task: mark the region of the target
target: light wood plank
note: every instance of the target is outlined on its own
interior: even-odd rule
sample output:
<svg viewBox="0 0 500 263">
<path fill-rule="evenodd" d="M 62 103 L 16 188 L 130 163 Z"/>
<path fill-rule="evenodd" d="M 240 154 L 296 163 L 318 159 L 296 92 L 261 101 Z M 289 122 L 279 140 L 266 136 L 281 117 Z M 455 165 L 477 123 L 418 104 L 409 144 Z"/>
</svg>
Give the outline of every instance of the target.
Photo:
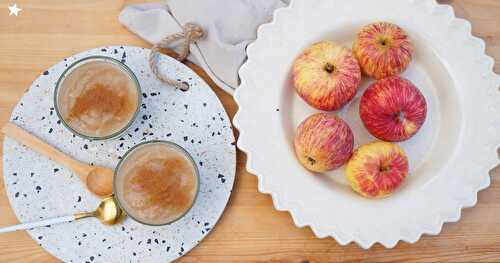
<svg viewBox="0 0 500 263">
<path fill-rule="evenodd" d="M 345 247 L 340 246 L 332 239 L 317 239 L 309 228 L 297 229 L 288 213 L 276 211 L 269 196 L 257 192 L 257 179 L 245 170 L 246 156 L 238 151 L 237 166 L 237 178 L 232 197 L 224 215 L 215 229 L 200 245 L 178 262 L 291 262 L 364 261 L 404 261 L 413 262 L 436 261 L 500 261 L 500 173 L 500 168 L 492 171 L 492 186 L 479 194 L 478 206 L 471 209 L 465 209 L 459 222 L 445 225 L 442 233 L 438 236 L 425 236 L 415 245 L 400 243 L 395 249 L 389 250 L 377 245 L 367 252 L 352 244 Z M 84 50 L 104 45 L 123 44 L 150 47 L 147 43 L 130 33 L 117 22 L 117 15 L 124 5 L 143 1 L 99 0 L 79 0 L 75 1 L 57 0 L 47 1 L 19 0 L 15 3 L 23 9 L 19 17 L 9 17 L 6 6 L 12 2 L 0 0 L 0 125 L 7 121 L 12 109 L 32 81 L 45 69 L 63 58 Z M 496 72 L 500 72 L 500 0 L 449 0 L 444 2 L 453 5 L 457 15 L 472 21 L 474 34 L 484 39 L 487 44 L 487 53 L 496 59 Z M 58 260 L 43 250 L 24 232 L 0 235 L 0 262 L 58 262 Z M 10 207 L 3 184 L 3 177 L 0 177 L 0 227 L 18 222 Z M 232 98 L 223 92 L 208 80 L 231 116 L 236 112 L 237 106 Z M 190 64 L 202 76 L 209 79 L 197 66 Z"/>
</svg>

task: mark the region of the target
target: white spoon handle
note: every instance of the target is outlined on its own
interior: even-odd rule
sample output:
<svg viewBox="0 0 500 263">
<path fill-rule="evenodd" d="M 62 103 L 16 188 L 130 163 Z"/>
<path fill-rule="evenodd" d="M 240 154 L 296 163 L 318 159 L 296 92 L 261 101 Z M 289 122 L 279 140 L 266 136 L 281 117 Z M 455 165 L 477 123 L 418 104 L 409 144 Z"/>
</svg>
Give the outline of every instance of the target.
<svg viewBox="0 0 500 263">
<path fill-rule="evenodd" d="M 30 229 L 32 228 L 45 226 L 55 224 L 61 223 L 68 222 L 75 220 L 75 216 L 73 215 L 69 215 L 71 216 L 65 216 L 61 217 L 53 218 L 37 221 L 25 223 L 15 225 L 2 228 L 0 228 L 0 233 L 12 232 L 13 231 Z"/>
</svg>

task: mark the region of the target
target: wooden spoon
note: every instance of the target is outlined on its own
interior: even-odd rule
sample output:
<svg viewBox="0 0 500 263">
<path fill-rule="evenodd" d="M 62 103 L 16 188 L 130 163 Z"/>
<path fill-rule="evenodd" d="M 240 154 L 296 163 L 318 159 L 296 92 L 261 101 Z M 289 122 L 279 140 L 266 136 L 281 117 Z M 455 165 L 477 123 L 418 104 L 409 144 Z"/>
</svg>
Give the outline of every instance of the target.
<svg viewBox="0 0 500 263">
<path fill-rule="evenodd" d="M 98 166 L 92 166 L 74 159 L 65 154 L 44 142 L 35 136 L 30 134 L 21 128 L 12 123 L 8 122 L 3 126 L 2 131 L 4 134 L 12 138 L 38 152 L 58 162 L 73 171 L 87 187 L 90 191 L 99 196 L 106 196 L 112 194 L 113 189 L 113 177 L 114 173 L 112 169 Z"/>
</svg>

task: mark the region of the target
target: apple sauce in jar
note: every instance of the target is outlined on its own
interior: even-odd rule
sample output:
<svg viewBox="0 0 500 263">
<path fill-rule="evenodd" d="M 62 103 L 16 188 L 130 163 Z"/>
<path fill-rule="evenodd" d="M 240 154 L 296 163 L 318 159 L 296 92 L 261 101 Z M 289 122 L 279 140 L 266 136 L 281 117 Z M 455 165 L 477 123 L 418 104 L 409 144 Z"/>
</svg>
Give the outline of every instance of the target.
<svg viewBox="0 0 500 263">
<path fill-rule="evenodd" d="M 64 125 L 77 134 L 83 137 L 95 139 L 101 139 L 115 137 L 131 124 L 138 110 L 140 102 L 140 87 L 133 73 L 121 63 L 110 58 L 95 58 L 91 57 L 79 61 L 70 66 L 58 82 L 56 93 L 56 110 Z"/>
<path fill-rule="evenodd" d="M 130 150 L 125 156 L 116 169 L 114 181 L 115 187 L 115 194 L 121 206 L 127 214 L 140 223 L 151 225 L 162 225 L 170 223 L 182 217 L 192 207 L 198 192 L 199 183 L 197 167 L 188 153 L 181 147 L 173 143 L 162 141 L 153 141 L 138 145 Z"/>
</svg>

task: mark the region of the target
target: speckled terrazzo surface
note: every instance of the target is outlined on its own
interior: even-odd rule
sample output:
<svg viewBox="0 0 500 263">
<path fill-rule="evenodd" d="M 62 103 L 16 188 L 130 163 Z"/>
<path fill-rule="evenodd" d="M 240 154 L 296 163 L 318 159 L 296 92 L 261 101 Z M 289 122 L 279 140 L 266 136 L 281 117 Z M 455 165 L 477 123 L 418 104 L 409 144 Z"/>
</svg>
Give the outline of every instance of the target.
<svg viewBox="0 0 500 263">
<path fill-rule="evenodd" d="M 15 108 L 10 120 L 66 153 L 82 161 L 110 167 L 114 167 L 129 148 L 140 142 L 157 139 L 172 141 L 184 147 L 193 157 L 197 163 L 201 177 L 200 192 L 194 206 L 186 216 L 170 225 L 159 227 L 141 225 L 128 217 L 122 224 L 106 227 L 93 218 L 34 229 L 27 232 L 45 249 L 64 262 L 169 262 L 185 254 L 200 242 L 212 229 L 223 212 L 232 190 L 235 173 L 235 143 L 230 121 L 217 97 L 206 83 L 187 67 L 167 56 L 160 56 L 160 71 L 189 83 L 190 91 L 183 92 L 163 84 L 152 75 L 147 64 L 148 49 L 126 46 L 111 46 L 90 50 L 65 59 L 43 73 L 32 85 Z M 119 59 L 132 69 L 141 83 L 142 93 L 142 104 L 138 117 L 130 128 L 120 137 L 105 141 L 91 141 L 75 136 L 61 124 L 53 107 L 53 93 L 57 79 L 67 66 L 77 60 L 92 55 L 103 55 Z M 76 176 L 64 167 L 6 137 L 4 144 L 4 172 L 5 185 L 11 205 L 21 222 L 72 214 L 80 211 L 95 210 L 100 200 L 88 192 Z"/>
</svg>

